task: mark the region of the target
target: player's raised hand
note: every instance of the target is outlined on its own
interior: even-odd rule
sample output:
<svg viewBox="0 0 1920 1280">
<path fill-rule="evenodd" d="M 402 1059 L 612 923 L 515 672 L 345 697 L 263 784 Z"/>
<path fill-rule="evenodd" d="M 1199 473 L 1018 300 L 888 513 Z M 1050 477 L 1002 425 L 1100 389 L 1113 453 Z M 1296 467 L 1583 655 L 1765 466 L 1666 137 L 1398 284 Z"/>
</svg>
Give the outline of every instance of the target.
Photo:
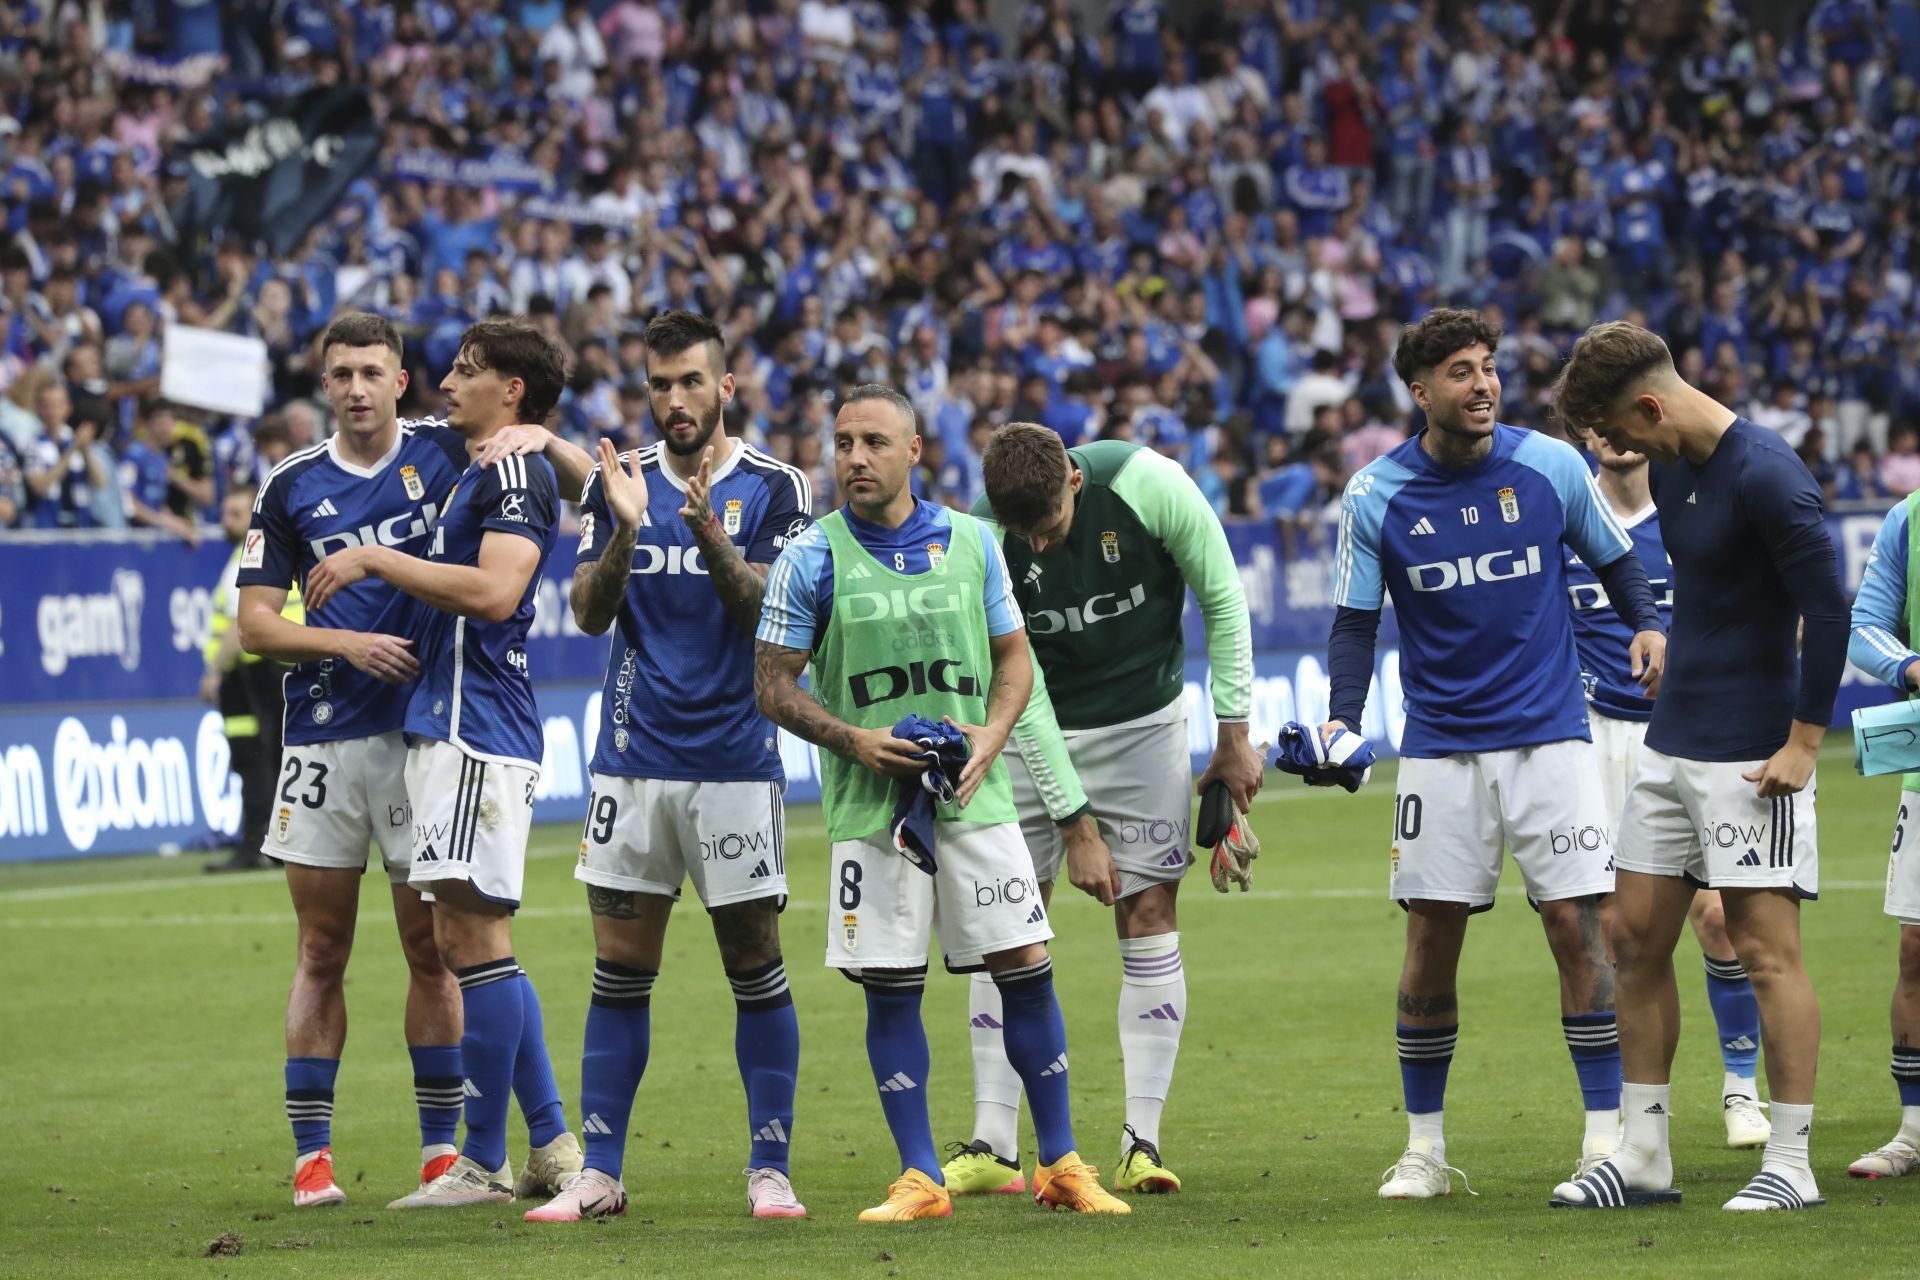
<svg viewBox="0 0 1920 1280">
<path fill-rule="evenodd" d="M 927 764 L 921 757 L 923 748 L 907 740 L 893 736 L 888 728 L 857 730 L 851 753 L 856 762 L 876 773 L 895 778 L 916 778 L 926 770 Z"/>
<path fill-rule="evenodd" d="M 696 473 L 687 483 L 686 500 L 679 513 L 686 525 L 697 534 L 715 519 L 711 503 L 711 476 L 714 453 L 713 447 L 708 446 L 703 453 L 700 465 Z"/>
<path fill-rule="evenodd" d="M 603 437 L 598 441 L 597 452 L 601 482 L 609 507 L 619 527 L 630 530 L 637 529 L 648 507 L 649 497 L 647 486 L 640 470 L 638 450 L 629 455 L 628 463 L 624 467 L 611 439 Z"/>
<path fill-rule="evenodd" d="M 335 552 L 324 559 L 309 573 L 303 588 L 304 607 L 310 611 L 320 609 L 341 590 L 365 579 L 370 575 L 372 557 L 380 548 L 354 547 Z"/>
<path fill-rule="evenodd" d="M 544 427 L 536 425 L 517 424 L 500 429 L 474 451 L 474 460 L 484 467 L 490 467 L 506 456 L 525 455 L 544 452 L 553 438 Z"/>
<path fill-rule="evenodd" d="M 376 633 L 350 633 L 350 639 L 343 647 L 342 655 L 355 667 L 388 684 L 404 684 L 416 679 L 420 672 L 420 663 L 410 650 L 413 644 L 411 639 Z"/>
<path fill-rule="evenodd" d="M 1204 794 L 1207 787 L 1217 780 L 1225 781 L 1239 812 L 1248 812 L 1264 781 L 1265 765 L 1264 752 L 1253 747 L 1247 723 L 1220 724 L 1216 747 L 1206 769 L 1195 784 L 1196 794 Z"/>
<path fill-rule="evenodd" d="M 969 743 L 970 753 L 955 789 L 955 797 L 958 805 L 964 808 L 978 791 L 993 763 L 1005 748 L 1007 735 L 989 726 L 962 724 L 944 716 L 946 724 L 960 731 Z"/>
<path fill-rule="evenodd" d="M 1077 888 L 1093 897 L 1103 905 L 1111 906 L 1120 895 L 1120 881 L 1110 850 L 1100 833 L 1096 822 L 1090 814 L 1085 814 L 1063 830 L 1069 881 Z"/>
<path fill-rule="evenodd" d="M 1635 633 L 1630 646 L 1630 672 L 1649 699 L 1657 696 L 1664 670 L 1667 644 L 1667 638 L 1662 632 L 1648 630 Z"/>
</svg>

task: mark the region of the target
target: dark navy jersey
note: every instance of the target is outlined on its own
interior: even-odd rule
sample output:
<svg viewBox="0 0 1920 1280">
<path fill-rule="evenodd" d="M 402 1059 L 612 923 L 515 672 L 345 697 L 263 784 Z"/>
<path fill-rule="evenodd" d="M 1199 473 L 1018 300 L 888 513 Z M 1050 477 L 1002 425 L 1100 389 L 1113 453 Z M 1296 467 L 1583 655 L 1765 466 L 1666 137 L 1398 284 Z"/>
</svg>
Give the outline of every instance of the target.
<svg viewBox="0 0 1920 1280">
<path fill-rule="evenodd" d="M 1630 541 L 1600 495 L 1581 455 L 1563 441 L 1498 423 L 1487 458 L 1459 471 L 1435 462 L 1415 436 L 1354 475 L 1343 498 L 1333 595 L 1335 606 L 1375 611 L 1391 596 L 1400 629 L 1405 720 L 1401 754 L 1424 759 L 1590 737 L 1566 596 L 1562 541 L 1598 569 L 1630 554 Z"/>
<path fill-rule="evenodd" d="M 258 493 L 237 579 L 239 586 L 303 587 L 309 571 L 330 553 L 363 545 L 381 545 L 424 556 L 438 516 L 456 479 L 469 463 L 464 439 L 440 422 L 403 420 L 393 449 L 372 467 L 361 467 L 340 457 L 336 438 L 291 455 L 270 472 Z M 295 745 L 352 739 L 400 729 L 405 718 L 410 686 L 385 684 L 339 657 L 294 665 L 285 678 L 285 742 Z M 415 638 L 421 605 L 384 581 L 370 577 L 338 592 L 322 608 L 306 608 L 306 623 L 315 627 Z"/>
<path fill-rule="evenodd" d="M 591 768 L 598 774 L 695 781 L 780 780 L 783 776 L 774 727 L 756 708 L 753 673 L 753 638 L 733 621 L 716 593 L 691 529 L 677 513 L 685 501 L 685 482 L 663 465 L 659 443 L 640 450 L 637 458 L 648 489 L 648 505 L 635 539 L 628 586 L 615 619 Z M 711 505 L 725 532 L 750 564 L 772 564 L 786 544 L 810 525 L 811 491 L 805 474 L 740 441 L 712 476 Z M 615 528 L 596 466 L 583 491 L 578 565 L 599 561 Z"/>
<path fill-rule="evenodd" d="M 1685 459 L 1651 464 L 1650 483 L 1673 572 L 1674 603 L 1666 671 L 1650 722 L 1647 744 L 1666 754 L 1699 761 L 1737 762 L 1764 759 L 1784 745 L 1794 718 L 1827 724 L 1842 665 L 1827 634 L 1831 623 L 1843 650 L 1848 618 L 1835 553 L 1823 516 L 1820 489 L 1805 465 L 1777 434 L 1737 416 L 1705 463 L 1697 467 Z M 1797 634 L 1803 614 L 1807 621 L 1808 688 L 1802 689 Z"/>
<path fill-rule="evenodd" d="M 459 477 L 433 531 L 429 562 L 477 566 L 483 537 L 492 532 L 528 538 L 540 549 L 539 564 L 530 576 L 516 611 L 505 621 L 493 622 L 422 608 L 416 652 L 424 670 L 408 705 L 403 728 L 413 737 L 451 742 L 468 756 L 539 768 L 543 751 L 542 725 L 533 697 L 525 643 L 532 620 L 540 572 L 556 541 L 557 489 L 553 467 L 543 456 L 510 456 L 487 468 L 473 464 Z"/>
<path fill-rule="evenodd" d="M 1594 571 L 1569 547 L 1563 547 L 1575 642 L 1585 694 L 1592 711 L 1615 719 L 1644 722 L 1650 719 L 1654 703 L 1645 697 L 1638 682 L 1632 677 L 1629 653 L 1634 629 L 1620 617 Z M 1650 504 L 1646 509 L 1621 521 L 1645 570 L 1664 629 L 1670 629 L 1673 599 L 1670 564 L 1661 536 L 1657 512 Z"/>
</svg>

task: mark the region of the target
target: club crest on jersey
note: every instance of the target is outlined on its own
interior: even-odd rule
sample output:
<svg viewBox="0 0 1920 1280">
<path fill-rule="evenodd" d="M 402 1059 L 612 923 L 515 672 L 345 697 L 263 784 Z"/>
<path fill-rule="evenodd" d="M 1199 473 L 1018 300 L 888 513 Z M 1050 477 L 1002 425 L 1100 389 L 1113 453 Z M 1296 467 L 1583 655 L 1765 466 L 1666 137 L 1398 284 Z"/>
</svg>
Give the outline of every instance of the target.
<svg viewBox="0 0 1920 1280">
<path fill-rule="evenodd" d="M 927 544 L 925 548 L 928 556 L 930 570 L 938 571 L 943 563 L 945 552 L 943 544 L 935 542 Z"/>
<path fill-rule="evenodd" d="M 1504 522 L 1509 523 L 1517 523 L 1520 518 L 1520 514 L 1514 489 L 1510 487 L 1503 487 L 1497 491 L 1497 498 L 1500 511 Z"/>
<path fill-rule="evenodd" d="M 858 926 L 857 915 L 849 913 L 843 915 L 842 925 L 844 946 L 849 951 L 857 950 Z"/>
<path fill-rule="evenodd" d="M 1117 532 L 1113 531 L 1103 531 L 1100 536 L 1100 544 L 1104 560 L 1108 563 L 1118 563 L 1120 559 L 1120 553 Z"/>
<path fill-rule="evenodd" d="M 418 501 L 424 497 L 424 485 L 418 474 L 417 469 L 412 465 L 405 465 L 400 468 L 399 474 L 408 498 Z"/>
<path fill-rule="evenodd" d="M 277 812 L 275 831 L 276 840 L 284 844 L 289 840 L 292 811 L 290 807 L 280 807 Z"/>
<path fill-rule="evenodd" d="M 325 701 L 315 702 L 311 710 L 312 719 L 316 725 L 324 726 L 330 722 L 333 717 L 334 711 L 330 703 Z"/>
<path fill-rule="evenodd" d="M 742 499 L 728 499 L 724 505 L 722 521 L 724 531 L 730 536 L 736 536 L 740 533 L 742 524 Z"/>
</svg>

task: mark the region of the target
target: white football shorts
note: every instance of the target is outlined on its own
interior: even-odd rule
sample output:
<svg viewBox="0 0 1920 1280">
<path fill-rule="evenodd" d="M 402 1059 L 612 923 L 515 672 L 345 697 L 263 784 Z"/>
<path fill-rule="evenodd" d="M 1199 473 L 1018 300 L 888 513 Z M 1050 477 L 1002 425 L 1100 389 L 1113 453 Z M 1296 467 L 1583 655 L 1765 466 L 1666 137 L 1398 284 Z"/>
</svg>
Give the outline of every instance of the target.
<svg viewBox="0 0 1920 1280">
<path fill-rule="evenodd" d="M 1704 762 L 1669 756 L 1647 746 L 1623 816 L 1617 867 L 1650 875 L 1683 876 L 1700 887 L 1716 889 L 1791 888 L 1804 898 L 1818 897 L 1818 869 L 1816 811 L 1817 772 L 1800 794 L 1763 800 L 1743 774 L 1757 770 L 1764 762 Z"/>
<path fill-rule="evenodd" d="M 1620 830 L 1627 798 L 1640 766 L 1648 722 L 1617 719 L 1595 712 L 1590 717 L 1595 762 L 1599 771 L 1611 830 L 1617 835 Z"/>
<path fill-rule="evenodd" d="M 678 898 L 684 881 L 691 879 L 696 894 L 707 909 L 786 893 L 782 784 L 776 781 L 690 781 L 595 775 L 574 878 L 593 886 Z"/>
<path fill-rule="evenodd" d="M 1920 792 L 1904 790 L 1900 794 L 1892 841 L 1884 906 L 1885 914 L 1895 917 L 1904 925 L 1920 925 L 1920 856 L 1912 856 L 1920 842 Z"/>
<path fill-rule="evenodd" d="M 1062 731 L 1070 758 L 1088 798 L 1091 813 L 1121 875 L 1123 896 L 1132 896 L 1153 884 L 1181 881 L 1192 861 L 1191 846 L 1194 788 L 1185 714 L 1169 722 L 1156 712 L 1144 720 L 1087 730 Z M 1066 845 L 1060 829 L 1049 815 L 1031 767 L 1012 746 L 1005 752 L 1022 833 L 1032 856 L 1033 874 L 1043 883 L 1054 882 L 1062 873 Z"/>
<path fill-rule="evenodd" d="M 1401 760 L 1390 863 L 1390 896 L 1401 903 L 1417 900 L 1462 903 L 1479 912 L 1493 906 L 1504 849 L 1510 849 L 1530 899 L 1537 903 L 1609 893 L 1613 888 L 1613 843 L 1600 776 L 1589 741 L 1569 740 L 1506 750 L 1456 754 L 1436 759 L 1409 758 Z"/>
<path fill-rule="evenodd" d="M 284 746 L 273 812 L 263 853 L 286 862 L 313 867 L 362 871 L 369 867 L 375 845 L 391 883 L 407 884 L 411 866 L 412 817 L 404 774 L 407 752 L 401 731 L 395 730 L 383 734 L 323 743 Z"/>
<path fill-rule="evenodd" d="M 489 901 L 517 909 L 521 900 L 527 842 L 531 825 L 538 770 L 530 765 L 473 758 L 448 742 L 418 739 L 408 747 L 405 772 L 408 795 L 414 799 L 411 886 L 429 894 L 438 880 L 464 880 Z"/>
<path fill-rule="evenodd" d="M 985 956 L 1053 937 L 1029 855 L 1017 824 L 937 823 L 936 873 L 928 876 L 893 849 L 889 832 L 833 843 L 829 890 L 827 966 L 836 969 L 911 968 L 926 964 L 933 935 L 938 934 L 948 969 L 959 972 L 981 968 Z"/>
</svg>

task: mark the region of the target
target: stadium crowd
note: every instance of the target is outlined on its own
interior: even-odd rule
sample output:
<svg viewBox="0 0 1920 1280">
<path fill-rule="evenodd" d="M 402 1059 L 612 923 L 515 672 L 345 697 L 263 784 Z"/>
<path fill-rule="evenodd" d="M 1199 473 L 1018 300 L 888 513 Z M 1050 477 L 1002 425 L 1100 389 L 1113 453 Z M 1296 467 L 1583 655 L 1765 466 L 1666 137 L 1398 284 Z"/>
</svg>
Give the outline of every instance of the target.
<svg viewBox="0 0 1920 1280">
<path fill-rule="evenodd" d="M 1636 318 L 1667 335 L 1689 381 L 1783 435 L 1836 498 L 1889 498 L 1920 487 L 1920 357 L 1913 206 L 1920 191 L 1920 6 L 1912 0 L 1822 0 L 1790 31 L 1751 30 L 1724 0 L 1684 27 L 1674 5 L 1276 1 L 1176 14 L 1159 0 L 1124 0 L 1094 22 L 1067 0 L 1030 5 L 1006 32 L 987 23 L 979 0 L 426 0 L 389 6 L 305 0 L 150 0 L 137 4 L 0 2 L 0 529 L 158 525 L 188 537 L 225 491 L 328 432 L 312 345 L 339 308 L 389 315 L 409 337 L 410 411 L 429 414 L 463 328 L 494 312 L 524 313 L 564 338 L 575 365 L 557 425 L 574 440 L 649 438 L 641 329 L 659 309 L 690 306 L 723 322 L 739 387 L 729 426 L 810 473 L 821 510 L 838 502 L 822 441 L 839 394 L 866 381 L 902 387 L 925 416 L 924 493 L 964 505 L 980 493 L 979 450 L 993 424 L 1038 420 L 1066 438 L 1128 437 L 1183 461 L 1224 518 L 1271 518 L 1325 536 L 1317 514 L 1350 472 L 1404 439 L 1416 412 L 1388 363 L 1399 327 L 1444 302 L 1481 307 L 1503 323 L 1504 420 L 1552 431 L 1547 392 L 1573 337 L 1597 319 Z M 276 258 L 234 238 L 186 241 L 168 217 L 189 181 L 175 144 L 282 94 L 333 82 L 366 86 L 386 134 L 380 162 L 293 252 Z M 164 327 L 175 321 L 261 338 L 272 356 L 272 406 L 259 420 L 228 420 L 158 400 Z"/>
</svg>

